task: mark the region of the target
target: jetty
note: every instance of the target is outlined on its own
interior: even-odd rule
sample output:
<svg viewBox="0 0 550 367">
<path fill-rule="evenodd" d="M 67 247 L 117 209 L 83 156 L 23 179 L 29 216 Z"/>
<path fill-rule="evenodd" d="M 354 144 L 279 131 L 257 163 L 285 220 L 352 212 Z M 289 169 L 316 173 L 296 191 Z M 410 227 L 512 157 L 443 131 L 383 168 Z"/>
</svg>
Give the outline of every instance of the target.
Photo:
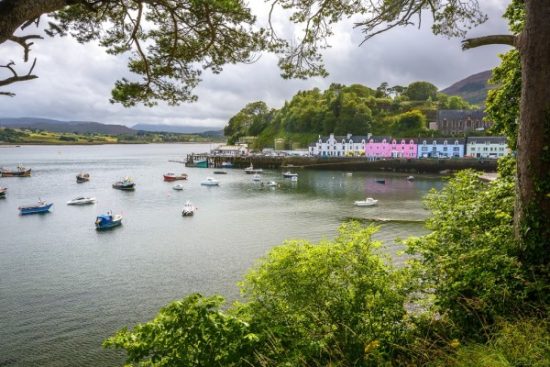
<svg viewBox="0 0 550 367">
<path fill-rule="evenodd" d="M 409 159 L 404 158 L 384 159 L 370 161 L 363 157 L 313 157 L 287 156 L 283 157 L 259 155 L 225 156 L 206 153 L 197 154 L 193 153 L 187 155 L 186 166 L 191 167 L 201 167 L 222 168 L 224 163 L 231 163 L 233 167 L 243 169 L 252 165 L 256 168 L 269 169 L 299 169 L 334 170 L 350 172 L 359 171 L 382 171 L 412 173 L 429 173 L 446 174 L 465 169 L 487 172 L 496 172 L 497 166 L 497 159 L 458 158 L 444 159 L 431 158 Z"/>
</svg>

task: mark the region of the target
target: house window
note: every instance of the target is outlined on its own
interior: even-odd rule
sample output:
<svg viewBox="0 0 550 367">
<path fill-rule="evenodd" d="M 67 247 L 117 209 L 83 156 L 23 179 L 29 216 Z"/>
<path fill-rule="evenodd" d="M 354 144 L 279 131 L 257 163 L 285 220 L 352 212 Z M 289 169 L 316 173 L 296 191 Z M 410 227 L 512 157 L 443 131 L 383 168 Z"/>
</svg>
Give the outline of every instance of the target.
<svg viewBox="0 0 550 367">
<path fill-rule="evenodd" d="M 444 145 L 447 145 L 448 143 L 446 139 L 444 142 Z"/>
<path fill-rule="evenodd" d="M 427 147 L 423 147 L 420 149 L 424 152 L 425 152 L 429 149 Z"/>
<path fill-rule="evenodd" d="M 443 151 L 446 152 L 447 152 L 447 147 L 445 147 L 447 146 L 443 147 Z"/>
<path fill-rule="evenodd" d="M 453 151 L 456 152 L 458 152 L 460 150 L 459 147 L 453 147 Z"/>
</svg>

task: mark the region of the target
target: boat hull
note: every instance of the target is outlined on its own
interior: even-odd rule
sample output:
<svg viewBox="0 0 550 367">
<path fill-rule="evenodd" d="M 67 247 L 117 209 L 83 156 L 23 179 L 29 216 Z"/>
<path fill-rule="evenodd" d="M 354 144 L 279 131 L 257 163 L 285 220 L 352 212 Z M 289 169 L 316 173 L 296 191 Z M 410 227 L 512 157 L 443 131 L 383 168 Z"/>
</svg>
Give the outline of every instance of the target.
<svg viewBox="0 0 550 367">
<path fill-rule="evenodd" d="M 129 185 L 122 185 L 114 184 L 111 186 L 115 189 L 125 191 L 134 191 L 135 189 L 135 184 Z"/>
<path fill-rule="evenodd" d="M 0 177 L 30 177 L 31 175 L 31 169 L 27 169 L 27 170 L 18 171 L 14 171 L 4 170 L 0 171 Z"/>
<path fill-rule="evenodd" d="M 122 220 L 117 220 L 119 221 L 114 221 L 109 223 L 103 224 L 97 224 L 96 222 L 96 230 L 106 230 L 114 228 L 119 226 L 122 224 Z"/>
<path fill-rule="evenodd" d="M 53 204 L 54 203 L 52 203 L 42 206 L 37 206 L 21 207 L 19 208 L 20 212 L 20 215 L 38 214 L 43 213 L 49 212 L 50 209 Z"/>
<path fill-rule="evenodd" d="M 178 175 L 180 176 L 172 175 L 163 175 L 164 179 L 164 181 L 170 182 L 173 181 L 181 180 L 185 180 L 187 179 L 187 175 L 183 174 L 185 175 Z"/>
</svg>

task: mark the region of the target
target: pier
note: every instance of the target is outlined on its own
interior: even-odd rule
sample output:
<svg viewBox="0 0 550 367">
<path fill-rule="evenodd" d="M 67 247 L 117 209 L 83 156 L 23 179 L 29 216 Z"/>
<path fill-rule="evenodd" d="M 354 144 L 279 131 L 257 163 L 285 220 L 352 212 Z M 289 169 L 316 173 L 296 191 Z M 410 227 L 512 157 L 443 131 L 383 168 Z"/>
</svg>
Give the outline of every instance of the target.
<svg viewBox="0 0 550 367">
<path fill-rule="evenodd" d="M 410 173 L 448 173 L 466 169 L 487 172 L 496 172 L 497 166 L 497 159 L 491 159 L 458 158 L 444 159 L 427 158 L 417 159 L 385 159 L 370 161 L 363 157 L 359 158 L 335 157 L 328 158 L 320 157 L 310 157 L 288 156 L 284 157 L 266 156 L 229 156 L 211 155 L 207 153 L 194 154 L 187 155 L 186 166 L 191 167 L 200 167 L 222 168 L 222 163 L 231 163 L 233 167 L 243 169 L 252 165 L 256 168 L 269 169 L 287 169 L 291 170 L 302 169 L 352 171 L 384 171 Z M 197 164 L 200 162 L 207 162 L 203 165 Z"/>
</svg>

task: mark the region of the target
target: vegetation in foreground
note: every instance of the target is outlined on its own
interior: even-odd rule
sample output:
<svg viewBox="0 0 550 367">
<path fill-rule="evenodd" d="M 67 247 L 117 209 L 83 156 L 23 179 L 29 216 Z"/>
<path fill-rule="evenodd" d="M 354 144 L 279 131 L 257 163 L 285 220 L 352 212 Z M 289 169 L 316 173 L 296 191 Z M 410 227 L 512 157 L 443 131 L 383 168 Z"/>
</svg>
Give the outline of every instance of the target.
<svg viewBox="0 0 550 367">
<path fill-rule="evenodd" d="M 128 143 L 132 144 L 155 143 L 207 142 L 224 140 L 220 137 L 214 136 L 204 136 L 192 134 L 163 133 L 143 132 L 139 132 L 134 135 L 109 135 L 93 133 L 87 134 L 65 133 L 52 132 L 39 130 L 4 128 L 0 128 L 0 143 L 21 144 L 41 144 L 64 145 L 110 144 L 123 144 Z"/>
<path fill-rule="evenodd" d="M 501 162 L 500 179 L 490 184 L 482 183 L 475 172 L 462 171 L 440 192 L 432 192 L 425 201 L 433 214 L 427 225 L 433 231 L 428 236 L 406 240 L 406 248 L 411 257 L 407 265 L 397 269 L 381 252 L 379 243 L 370 238 L 377 228 L 352 222 L 342 224 L 336 239 L 315 244 L 301 240 L 289 241 L 275 248 L 254 267 L 240 284 L 243 300 L 226 307 L 220 296 L 206 297 L 196 294 L 174 302 L 162 309 L 155 319 L 130 330 L 124 329 L 105 341 L 104 346 L 126 350 L 128 364 L 143 366 L 377 366 L 385 365 L 522 366 L 548 366 L 550 362 L 550 336 L 547 313 L 549 285 L 536 277 L 522 260 L 522 250 L 513 238 L 514 162 L 509 160 Z"/>
</svg>

